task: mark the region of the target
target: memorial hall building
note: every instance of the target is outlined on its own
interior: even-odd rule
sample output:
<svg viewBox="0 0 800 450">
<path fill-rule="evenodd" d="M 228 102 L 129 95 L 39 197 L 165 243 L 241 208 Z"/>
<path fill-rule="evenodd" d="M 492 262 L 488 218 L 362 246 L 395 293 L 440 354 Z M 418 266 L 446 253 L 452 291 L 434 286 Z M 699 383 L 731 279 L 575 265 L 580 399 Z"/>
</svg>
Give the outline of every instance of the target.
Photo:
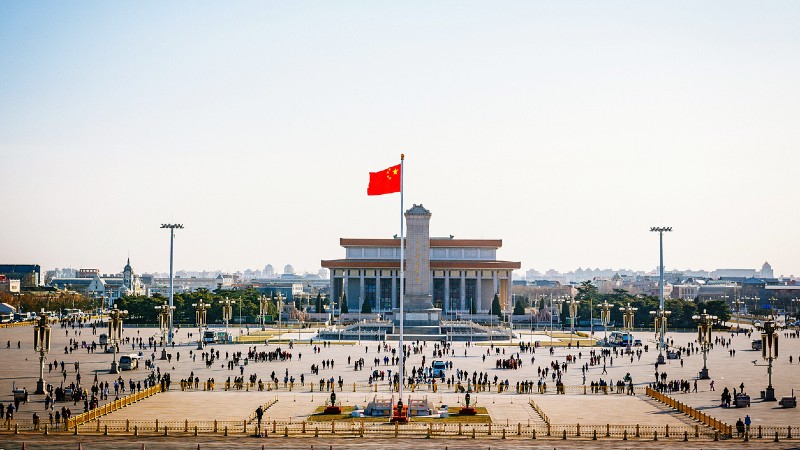
<svg viewBox="0 0 800 450">
<path fill-rule="evenodd" d="M 502 239 L 456 239 L 452 237 L 438 237 L 422 236 L 429 244 L 429 249 L 424 246 L 416 246 L 430 251 L 421 268 L 429 265 L 429 287 L 434 308 L 441 308 L 444 316 L 453 318 L 470 313 L 489 314 L 493 297 L 498 294 L 502 310 L 510 313 L 513 308 L 511 299 L 512 271 L 521 267 L 521 262 L 497 260 L 497 252 L 502 246 Z M 336 309 L 340 308 L 341 299 L 346 299 L 348 311 L 354 313 L 360 311 L 363 301 L 369 301 L 373 313 L 380 313 L 385 317 L 399 307 L 400 265 L 400 237 L 387 239 L 359 238 L 340 238 L 340 244 L 345 250 L 345 259 L 323 260 L 320 266 L 330 270 L 331 293 Z M 406 293 L 410 285 L 409 276 L 415 276 L 413 267 L 405 266 Z M 410 211 L 420 210 L 430 217 L 430 212 L 416 205 Z M 406 254 L 407 261 L 414 263 L 413 255 Z M 406 240 L 406 249 L 412 249 L 413 244 Z"/>
</svg>

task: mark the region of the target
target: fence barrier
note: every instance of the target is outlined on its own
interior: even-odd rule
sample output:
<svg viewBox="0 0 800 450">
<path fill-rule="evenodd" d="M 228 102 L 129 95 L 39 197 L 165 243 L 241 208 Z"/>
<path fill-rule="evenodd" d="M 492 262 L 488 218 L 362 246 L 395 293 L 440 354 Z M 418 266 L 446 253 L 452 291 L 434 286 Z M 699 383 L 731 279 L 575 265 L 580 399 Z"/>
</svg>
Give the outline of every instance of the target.
<svg viewBox="0 0 800 450">
<path fill-rule="evenodd" d="M 64 426 L 68 429 L 72 429 L 79 425 L 89 422 L 114 411 L 154 395 L 161 392 L 161 385 L 158 384 L 141 391 L 110 402 L 84 413 L 79 414 L 64 421 Z M 99 432 L 99 421 L 97 427 Z"/>
<path fill-rule="evenodd" d="M 708 415 L 690 406 L 676 400 L 649 387 L 646 387 L 646 394 L 658 401 L 685 414 L 711 428 L 719 431 L 728 437 L 732 437 L 732 426 L 722 421 Z"/>
</svg>

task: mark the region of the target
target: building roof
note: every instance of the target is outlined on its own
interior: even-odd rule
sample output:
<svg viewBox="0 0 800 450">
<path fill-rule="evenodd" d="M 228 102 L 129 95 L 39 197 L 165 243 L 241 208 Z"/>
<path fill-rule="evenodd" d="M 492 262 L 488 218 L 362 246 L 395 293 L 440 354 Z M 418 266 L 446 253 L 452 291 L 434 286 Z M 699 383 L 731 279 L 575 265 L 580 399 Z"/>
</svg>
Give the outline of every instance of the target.
<svg viewBox="0 0 800 450">
<path fill-rule="evenodd" d="M 489 260 L 432 260 L 429 267 L 434 270 L 455 269 L 480 270 L 512 270 L 521 268 L 521 262 Z M 399 260 L 373 260 L 351 259 L 339 259 L 337 260 L 322 260 L 320 265 L 324 268 L 333 269 L 400 269 Z"/>
<path fill-rule="evenodd" d="M 405 212 L 405 215 L 414 215 L 427 216 L 431 216 L 431 212 L 425 208 L 422 204 L 416 205 L 418 204 L 414 204 L 412 207 Z"/>
<path fill-rule="evenodd" d="M 430 247 L 473 247 L 492 248 L 497 249 L 502 247 L 502 239 L 454 239 L 430 238 Z M 400 247 L 400 239 L 382 239 L 360 238 L 340 238 L 340 246 L 345 247 Z"/>
</svg>

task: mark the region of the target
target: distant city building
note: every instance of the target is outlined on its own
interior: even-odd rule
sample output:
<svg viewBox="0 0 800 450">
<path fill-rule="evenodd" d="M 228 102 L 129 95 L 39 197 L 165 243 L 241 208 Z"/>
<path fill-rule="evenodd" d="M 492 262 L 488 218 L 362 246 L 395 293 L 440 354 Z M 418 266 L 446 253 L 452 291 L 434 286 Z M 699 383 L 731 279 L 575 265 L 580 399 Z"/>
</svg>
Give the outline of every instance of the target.
<svg viewBox="0 0 800 450">
<path fill-rule="evenodd" d="M 121 274 L 101 275 L 97 269 L 80 269 L 76 277 L 54 278 L 50 281 L 49 285 L 57 289 L 74 291 L 87 296 L 106 299 L 108 305 L 112 305 L 113 301 L 123 296 L 142 295 L 149 295 L 146 287 L 139 276 L 135 274 L 128 258 Z"/>
<path fill-rule="evenodd" d="M 264 278 L 274 278 L 276 274 L 275 275 L 275 270 L 273 266 L 271 264 L 267 264 L 264 269 L 263 274 Z"/>
<path fill-rule="evenodd" d="M 283 274 L 290 275 L 294 275 L 295 273 L 295 271 L 292 265 L 291 264 L 287 264 L 284 268 Z"/>
<path fill-rule="evenodd" d="M 29 288 L 39 286 L 41 282 L 41 267 L 37 265 L 0 264 L 0 275 L 4 275 L 10 279 L 19 280 L 22 288 Z"/>
<path fill-rule="evenodd" d="M 764 262 L 761 269 L 760 276 L 763 278 L 772 278 L 774 277 L 772 268 L 768 262 Z"/>
<path fill-rule="evenodd" d="M 0 292 L 9 293 L 20 293 L 21 284 L 21 280 L 11 279 L 8 278 L 4 275 L 0 275 Z"/>
</svg>

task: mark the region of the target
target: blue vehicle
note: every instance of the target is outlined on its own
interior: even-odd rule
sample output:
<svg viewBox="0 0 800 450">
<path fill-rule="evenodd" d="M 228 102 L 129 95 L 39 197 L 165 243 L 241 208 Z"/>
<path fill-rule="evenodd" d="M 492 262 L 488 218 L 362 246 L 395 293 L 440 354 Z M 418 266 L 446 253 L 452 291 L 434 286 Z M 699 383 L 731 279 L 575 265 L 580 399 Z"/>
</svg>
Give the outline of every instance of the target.
<svg viewBox="0 0 800 450">
<path fill-rule="evenodd" d="M 432 364 L 432 373 L 433 377 L 438 378 L 442 378 L 445 376 L 445 372 L 447 368 L 447 364 L 443 361 L 435 360 Z"/>
</svg>

